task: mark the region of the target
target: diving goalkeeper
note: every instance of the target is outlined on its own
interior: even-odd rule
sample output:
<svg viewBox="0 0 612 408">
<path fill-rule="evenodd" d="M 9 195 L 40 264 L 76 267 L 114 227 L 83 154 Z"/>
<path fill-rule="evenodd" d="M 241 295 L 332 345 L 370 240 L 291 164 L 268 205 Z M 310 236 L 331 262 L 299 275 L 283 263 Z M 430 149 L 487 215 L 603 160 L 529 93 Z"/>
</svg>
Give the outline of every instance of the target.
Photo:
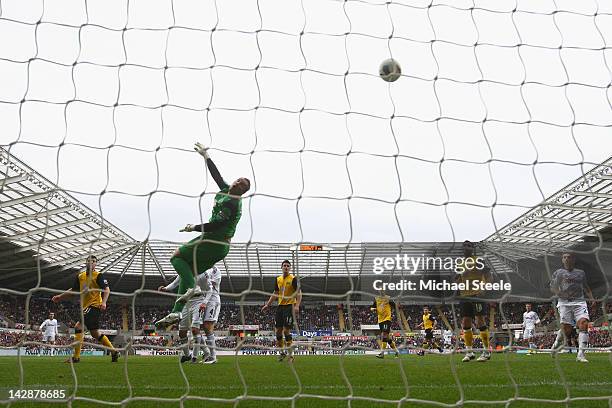
<svg viewBox="0 0 612 408">
<path fill-rule="evenodd" d="M 201 234 L 176 250 L 170 261 L 180 278 L 178 294 L 184 294 L 177 299 L 170 314 L 156 322 L 156 326 L 167 326 L 178 322 L 184 305 L 190 298 L 201 293 L 200 287 L 195 285 L 195 276 L 200 274 L 213 267 L 216 263 L 225 258 L 230 248 L 230 241 L 234 234 L 241 215 L 241 196 L 250 189 L 250 181 L 246 178 L 239 178 L 229 185 L 224 181 L 215 165 L 207 153 L 207 149 L 201 143 L 196 143 L 194 148 L 205 160 L 210 173 L 220 190 L 215 196 L 212 214 L 208 223 L 198 225 L 188 224 L 179 232 L 200 232 Z"/>
</svg>

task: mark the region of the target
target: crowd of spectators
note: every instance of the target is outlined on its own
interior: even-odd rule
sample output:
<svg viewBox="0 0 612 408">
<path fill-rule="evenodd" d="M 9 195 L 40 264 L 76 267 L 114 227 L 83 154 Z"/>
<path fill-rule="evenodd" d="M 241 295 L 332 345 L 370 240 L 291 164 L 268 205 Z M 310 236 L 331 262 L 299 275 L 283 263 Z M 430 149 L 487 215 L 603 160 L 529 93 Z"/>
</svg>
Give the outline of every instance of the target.
<svg viewBox="0 0 612 408">
<path fill-rule="evenodd" d="M 48 318 L 49 313 L 53 312 L 57 321 L 61 328 L 73 327 L 80 320 L 81 316 L 77 300 L 70 302 L 53 303 L 49 297 L 31 297 L 28 304 L 27 318 L 27 324 L 31 327 L 39 325 Z M 0 317 L 9 319 L 15 323 L 20 324 L 26 324 L 26 296 L 16 297 L 0 295 Z M 101 316 L 101 327 L 108 329 L 121 329 L 122 325 L 122 307 L 118 304 L 109 303 L 107 309 Z"/>
<path fill-rule="evenodd" d="M 368 305 L 307 305 L 301 308 L 297 320 L 298 327 L 303 330 L 339 330 L 341 326 L 339 321 L 341 316 L 339 309 L 343 310 L 345 330 L 358 330 L 362 324 L 377 325 L 377 316 Z M 146 325 L 150 325 L 167 314 L 171 304 L 164 305 L 136 305 L 133 312 L 130 304 L 125 305 L 109 302 L 108 307 L 101 317 L 101 327 L 105 329 L 123 329 L 124 315 L 127 317 L 128 329 L 133 328 L 132 319 L 135 314 L 135 329 L 140 330 Z M 28 314 L 28 323 L 33 327 L 40 325 L 48 316 L 49 312 L 54 312 L 60 326 L 60 330 L 64 331 L 80 320 L 80 311 L 76 302 L 51 303 L 50 298 L 40 297 L 31 297 L 29 301 Z M 274 330 L 274 310 L 262 314 L 260 305 L 245 306 L 222 304 L 216 330 L 228 330 L 230 325 L 258 325 L 260 330 Z M 19 297 L 0 295 L 0 320 L 8 319 L 18 324 L 25 324 L 25 296 Z M 505 303 L 490 306 L 494 309 L 495 327 L 502 327 L 503 323 L 521 324 L 525 308 L 524 303 Z M 433 313 L 438 320 L 447 320 L 453 329 L 456 322 L 460 322 L 458 306 L 444 305 L 440 306 L 430 305 Z M 422 321 L 422 305 L 402 305 L 401 309 L 411 330 L 415 330 Z M 533 308 L 541 318 L 543 326 L 555 322 L 556 316 L 550 303 L 533 304 Z M 592 320 L 596 319 L 603 314 L 601 304 L 596 308 L 591 308 Z M 400 318 L 394 313 L 391 330 L 401 330 Z M 612 313 L 612 303 L 607 304 L 608 313 Z M 441 321 L 438 327 L 443 328 L 445 324 Z"/>
<path fill-rule="evenodd" d="M 556 332 L 548 332 L 534 337 L 528 341 L 523 339 L 519 340 L 516 344 L 523 347 L 528 347 L 530 342 L 536 345 L 537 349 L 546 349 L 551 348 L 556 336 Z M 589 347 L 610 347 L 612 344 L 612 338 L 608 330 L 593 330 L 589 332 Z M 574 338 L 570 340 L 569 346 L 577 346 L 577 339 Z"/>
<path fill-rule="evenodd" d="M 589 332 L 589 344 L 594 347 L 610 347 L 612 344 L 612 336 L 610 336 L 609 330 L 600 330 L 594 331 Z"/>
<path fill-rule="evenodd" d="M 260 330 L 264 330 L 269 331 L 274 329 L 274 310 L 263 313 L 261 311 L 261 306 L 256 305 L 239 307 L 238 305 L 222 305 L 216 327 L 219 330 L 228 330 L 230 325 L 258 325 Z M 339 316 L 335 306 L 321 306 L 317 307 L 305 307 L 301 308 L 297 320 L 298 327 L 303 330 L 335 330 L 338 326 Z"/>
<path fill-rule="evenodd" d="M 248 336 L 241 339 L 233 336 L 221 337 L 217 339 L 217 347 L 235 350 L 240 340 L 240 348 L 244 350 L 270 349 L 275 347 L 275 338 L 271 336 Z M 310 345 L 300 341 L 301 349 L 311 349 L 318 347 L 339 349 L 344 347 L 348 349 L 361 348 L 378 349 L 377 337 L 349 337 L 345 339 L 337 339 L 319 342 Z M 24 342 L 42 342 L 42 334 L 38 332 L 27 332 L 3 330 L 0 334 L 0 346 L 11 347 Z M 133 338 L 132 345 L 147 345 L 163 347 L 168 347 L 174 345 L 173 338 L 159 336 L 138 336 Z M 591 347 L 611 347 L 612 339 L 608 330 L 591 330 L 589 334 L 589 343 Z M 548 349 L 553 344 L 556 332 L 550 332 L 534 336 L 531 341 L 539 349 Z M 423 335 L 414 335 L 409 337 L 400 337 L 395 340 L 398 346 L 404 345 L 414 348 L 422 348 L 424 339 Z M 55 344 L 68 346 L 74 341 L 70 335 L 58 335 Z M 518 346 L 528 347 L 529 341 L 521 339 L 513 343 Z M 482 347 L 480 337 L 474 337 L 474 348 Z M 463 349 L 463 341 L 460 336 L 458 347 Z M 27 345 L 29 349 L 39 347 L 35 345 Z M 453 336 L 452 346 L 454 346 L 457 337 Z M 570 346 L 576 346 L 575 340 L 570 343 Z M 440 345 L 442 339 L 438 338 Z"/>
<path fill-rule="evenodd" d="M 221 330 L 228 330 L 230 325 L 241 325 L 245 324 L 254 325 L 259 325 L 260 330 L 274 330 L 274 324 L 273 317 L 268 313 L 261 313 L 261 306 L 243 306 L 241 311 L 241 307 L 236 305 L 222 305 L 220 312 L 218 324 L 215 326 Z"/>
<path fill-rule="evenodd" d="M 171 340 L 161 336 L 140 336 L 132 339 L 132 345 L 141 345 L 160 346 L 162 347 L 171 345 L 172 341 Z"/>
<path fill-rule="evenodd" d="M 378 349 L 378 341 L 374 338 L 360 339 L 351 338 L 347 337 L 347 340 L 342 340 L 320 341 L 315 342 L 301 341 L 295 344 L 298 351 L 312 351 L 316 349 L 354 349 L 359 348 Z M 228 337 L 217 339 L 216 343 L 217 347 L 228 349 L 236 349 L 240 346 L 240 350 L 250 351 L 261 350 L 268 350 L 276 348 L 276 341 L 274 337 L 255 336 L 251 337 L 246 337 L 241 340 L 235 337 Z"/>
<path fill-rule="evenodd" d="M 27 342 L 42 342 L 43 338 L 41 332 L 27 332 L 3 330 L 4 331 L 0 331 L 0 346 L 9 347 L 15 346 L 20 343 Z M 72 340 L 70 336 L 57 336 L 55 344 L 58 345 L 68 345 L 72 343 Z M 31 345 L 27 347 L 38 347 L 36 346 L 31 346 Z"/>
<path fill-rule="evenodd" d="M 106 310 L 101 314 L 100 326 L 105 329 L 122 329 L 123 323 L 123 312 L 127 315 L 128 329 L 133 327 L 132 321 L 135 314 L 135 326 L 138 331 L 146 325 L 150 325 L 165 316 L 172 305 L 136 305 L 133 312 L 130 304 L 123 306 L 121 304 L 109 302 Z M 71 328 L 81 318 L 77 302 L 64 302 L 57 304 L 51 302 L 50 298 L 32 297 L 29 302 L 28 315 L 28 323 L 31 327 L 40 325 L 47 318 L 49 313 L 53 311 L 61 329 Z M 224 304 L 221 308 L 217 326 L 217 330 L 228 330 L 229 326 L 242 324 L 259 325 L 260 330 L 274 330 L 274 312 L 261 313 L 261 306 L 248 306 L 228 305 Z M 299 328 L 306 330 L 332 330 L 338 326 L 338 312 L 335 306 L 320 306 L 315 307 L 302 307 L 298 319 Z M 25 323 L 25 297 L 18 298 L 0 295 L 0 317 L 5 317 L 16 323 Z M 372 314 L 368 309 L 367 314 Z"/>
<path fill-rule="evenodd" d="M 376 313 L 371 310 L 371 306 L 365 306 L 353 305 L 349 307 L 344 305 L 343 309 L 343 313 L 345 320 L 345 326 L 346 330 L 358 330 L 362 324 L 371 325 L 376 325 L 378 322 Z M 400 327 L 398 319 L 393 319 L 391 330 L 399 330 Z"/>
</svg>

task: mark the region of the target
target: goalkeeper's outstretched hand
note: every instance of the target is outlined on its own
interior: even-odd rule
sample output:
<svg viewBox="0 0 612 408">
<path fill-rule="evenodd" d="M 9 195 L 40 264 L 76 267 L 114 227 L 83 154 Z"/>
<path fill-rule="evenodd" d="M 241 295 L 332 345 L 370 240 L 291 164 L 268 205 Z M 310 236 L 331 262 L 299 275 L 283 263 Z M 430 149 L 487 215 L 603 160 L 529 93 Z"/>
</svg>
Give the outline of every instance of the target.
<svg viewBox="0 0 612 408">
<path fill-rule="evenodd" d="M 192 224 L 188 224 L 180 230 L 178 231 L 181 232 L 190 232 L 194 231 L 194 225 Z"/>
<path fill-rule="evenodd" d="M 194 146 L 194 150 L 204 157 L 205 159 L 209 159 L 209 156 L 207 152 L 208 148 L 198 142 L 196 142 Z"/>
</svg>

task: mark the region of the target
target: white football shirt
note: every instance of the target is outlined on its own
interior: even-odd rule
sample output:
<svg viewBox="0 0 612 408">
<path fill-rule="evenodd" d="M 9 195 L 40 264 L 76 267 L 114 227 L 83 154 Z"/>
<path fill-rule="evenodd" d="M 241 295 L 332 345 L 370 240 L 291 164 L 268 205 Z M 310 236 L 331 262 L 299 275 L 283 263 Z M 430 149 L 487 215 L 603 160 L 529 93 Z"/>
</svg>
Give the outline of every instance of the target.
<svg viewBox="0 0 612 408">
<path fill-rule="evenodd" d="M 523 325 L 525 329 L 535 329 L 536 324 L 540 320 L 536 312 L 532 310 L 528 312 L 524 312 L 523 317 Z"/>
<path fill-rule="evenodd" d="M 220 303 L 220 296 L 219 294 L 221 281 L 222 277 L 221 272 L 216 266 L 214 266 L 203 273 L 197 276 L 195 283 L 201 288 L 204 295 L 204 303 L 213 302 Z M 181 278 L 177 275 L 173 282 L 166 286 L 166 290 L 171 291 L 178 287 Z"/>
<path fill-rule="evenodd" d="M 44 335 L 47 336 L 53 336 L 57 335 L 58 331 L 58 323 L 56 319 L 47 319 L 42 323 L 41 327 L 40 325 L 41 330 L 44 330 Z"/>
</svg>

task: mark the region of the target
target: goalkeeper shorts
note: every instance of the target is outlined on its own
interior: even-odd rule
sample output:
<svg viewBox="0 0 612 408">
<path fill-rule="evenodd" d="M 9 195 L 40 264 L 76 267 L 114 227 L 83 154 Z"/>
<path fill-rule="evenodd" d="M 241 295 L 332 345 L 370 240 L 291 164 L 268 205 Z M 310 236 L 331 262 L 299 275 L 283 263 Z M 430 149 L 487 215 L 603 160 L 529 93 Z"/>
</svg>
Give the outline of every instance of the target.
<svg viewBox="0 0 612 408">
<path fill-rule="evenodd" d="M 198 275 L 213 267 L 218 262 L 225 258 L 228 253 L 230 248 L 229 244 L 224 244 L 212 242 L 203 242 L 201 237 L 199 236 L 178 248 L 181 256 Z"/>
</svg>

